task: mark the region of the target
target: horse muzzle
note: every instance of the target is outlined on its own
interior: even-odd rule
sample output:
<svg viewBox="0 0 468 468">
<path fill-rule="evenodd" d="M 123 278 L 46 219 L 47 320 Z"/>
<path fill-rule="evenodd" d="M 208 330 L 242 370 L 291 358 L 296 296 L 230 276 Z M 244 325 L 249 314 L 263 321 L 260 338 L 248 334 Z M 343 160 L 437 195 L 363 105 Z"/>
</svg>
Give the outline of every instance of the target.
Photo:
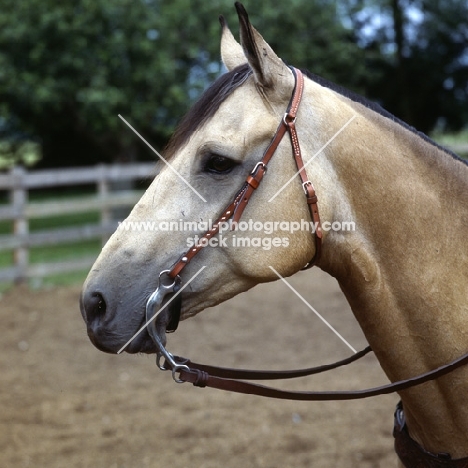
<svg viewBox="0 0 468 468">
<path fill-rule="evenodd" d="M 165 333 L 175 331 L 179 321 L 181 306 L 181 295 L 176 293 L 180 290 L 180 278 L 171 279 L 162 271 L 156 290 L 149 297 L 145 305 L 142 299 L 138 300 L 132 297 L 114 298 L 94 282 L 85 285 L 80 298 L 80 308 L 87 327 L 87 333 L 91 341 L 99 350 L 110 353 L 120 353 L 124 351 L 131 353 L 156 353 L 159 349 L 158 344 L 165 346 Z"/>
</svg>

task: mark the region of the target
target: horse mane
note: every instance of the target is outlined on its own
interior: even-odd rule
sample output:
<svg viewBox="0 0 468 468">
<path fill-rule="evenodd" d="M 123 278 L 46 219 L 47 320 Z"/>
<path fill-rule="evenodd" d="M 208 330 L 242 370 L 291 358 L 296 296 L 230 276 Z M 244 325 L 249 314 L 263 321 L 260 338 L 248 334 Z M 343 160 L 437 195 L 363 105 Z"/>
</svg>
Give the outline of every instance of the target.
<svg viewBox="0 0 468 468">
<path fill-rule="evenodd" d="M 419 131 L 394 115 L 382 107 L 376 102 L 362 96 L 350 90 L 313 73 L 307 70 L 301 70 L 308 78 L 320 85 L 338 93 L 339 94 L 355 102 L 360 104 L 399 125 L 416 135 L 428 143 L 448 154 L 455 159 L 467 164 L 468 162 L 457 155 L 457 154 L 445 147 L 440 145 L 423 133 Z"/>
<path fill-rule="evenodd" d="M 221 75 L 221 76 L 212 83 L 182 119 L 177 127 L 164 152 L 165 158 L 169 159 L 189 140 L 191 136 L 211 118 L 226 99 L 251 76 L 252 71 L 247 63 Z M 360 104 L 399 125 L 435 147 L 449 155 L 453 158 L 468 165 L 468 162 L 460 158 L 457 154 L 438 144 L 426 135 L 398 118 L 386 110 L 377 103 L 366 98 L 348 89 L 306 70 L 301 70 L 305 76 L 321 86 L 325 87 L 355 102 Z"/>
</svg>

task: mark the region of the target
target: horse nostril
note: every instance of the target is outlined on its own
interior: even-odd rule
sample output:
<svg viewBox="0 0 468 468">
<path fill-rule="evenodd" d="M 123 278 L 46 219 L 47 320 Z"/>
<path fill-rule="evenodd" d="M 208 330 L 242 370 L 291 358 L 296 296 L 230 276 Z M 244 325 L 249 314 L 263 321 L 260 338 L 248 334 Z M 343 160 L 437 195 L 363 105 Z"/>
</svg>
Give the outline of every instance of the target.
<svg viewBox="0 0 468 468">
<path fill-rule="evenodd" d="M 84 310 L 86 317 L 87 321 L 90 322 L 105 315 L 107 307 L 106 302 L 102 294 L 97 291 L 86 293 L 83 299 Z"/>
</svg>

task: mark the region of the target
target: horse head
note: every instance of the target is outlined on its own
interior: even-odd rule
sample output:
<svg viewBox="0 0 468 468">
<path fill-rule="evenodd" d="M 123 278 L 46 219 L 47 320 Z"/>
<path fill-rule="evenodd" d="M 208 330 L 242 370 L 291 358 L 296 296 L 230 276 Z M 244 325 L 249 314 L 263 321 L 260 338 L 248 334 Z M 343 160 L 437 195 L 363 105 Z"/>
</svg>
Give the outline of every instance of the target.
<svg viewBox="0 0 468 468">
<path fill-rule="evenodd" d="M 183 320 L 261 283 L 292 275 L 312 260 L 338 281 L 360 325 L 389 379 L 393 382 L 425 373 L 452 362 L 466 350 L 467 297 L 468 165 L 375 104 L 312 75 L 302 82 L 302 73 L 285 65 L 250 23 L 243 7 L 236 3 L 240 25 L 239 45 L 222 19 L 221 55 L 228 71 L 214 82 L 180 123 L 165 152 L 163 168 L 127 218 L 108 241 L 85 281 L 80 304 L 91 341 L 104 352 L 163 352 L 166 330 L 174 329 L 179 315 Z M 400 392 L 411 435 L 427 451 L 465 457 L 468 426 L 466 399 L 467 367 L 424 387 Z M 354 219 L 359 229 L 349 233 L 324 227 Z M 167 299 L 167 308 L 147 327 L 147 319 Z M 320 200 L 320 215 L 324 231 L 313 231 L 318 219 L 316 191 Z M 301 170 L 305 168 L 316 189 Z M 339 136 L 346 128 L 346 139 Z M 281 138 L 288 131 L 291 139 Z"/>
<path fill-rule="evenodd" d="M 91 341 L 102 351 L 116 352 L 145 324 L 145 305 L 157 285 L 160 274 L 170 268 L 187 248 L 194 244 L 230 202 L 262 156 L 281 122 L 295 86 L 294 75 L 250 23 L 246 12 L 240 4 L 236 4 L 240 22 L 240 45 L 236 41 L 222 17 L 221 55 L 227 70 L 204 94 L 180 123 L 163 156 L 166 163 L 135 207 L 106 244 L 86 279 L 81 298 L 81 308 Z M 168 308 L 171 314 L 180 313 L 182 319 L 193 316 L 204 309 L 218 304 L 260 283 L 278 279 L 278 275 L 289 276 L 301 269 L 315 255 L 314 229 L 288 229 L 284 227 L 312 222 L 296 170 L 289 138 L 283 138 L 270 163 L 262 185 L 258 187 L 236 226 L 222 224 L 220 231 L 181 273 L 182 281 L 189 284 L 180 295 L 182 301 L 174 301 Z M 145 329 L 125 348 L 129 352 L 155 352 L 154 344 Z M 307 119 L 305 108 L 299 108 L 297 120 Z"/>
</svg>

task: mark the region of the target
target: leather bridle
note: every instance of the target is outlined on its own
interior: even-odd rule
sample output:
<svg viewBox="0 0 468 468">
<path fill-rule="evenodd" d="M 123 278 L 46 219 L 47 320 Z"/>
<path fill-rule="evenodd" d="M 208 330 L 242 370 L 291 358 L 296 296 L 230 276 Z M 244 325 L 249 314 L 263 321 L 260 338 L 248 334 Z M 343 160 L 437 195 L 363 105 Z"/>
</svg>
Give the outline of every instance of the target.
<svg viewBox="0 0 468 468">
<path fill-rule="evenodd" d="M 170 370 L 176 383 L 191 382 L 194 386 L 215 388 L 232 392 L 282 399 L 310 401 L 351 400 L 398 392 L 441 377 L 468 363 L 468 353 L 450 363 L 415 377 L 374 388 L 351 391 L 286 391 L 250 382 L 247 380 L 272 380 L 302 377 L 320 373 L 349 364 L 369 353 L 372 349 L 368 347 L 348 358 L 335 363 L 311 368 L 288 371 L 266 371 L 231 369 L 197 364 L 187 359 L 175 356 L 166 350 L 166 332 L 175 331 L 179 322 L 180 306 L 170 313 L 167 305 L 177 297 L 179 301 L 182 282 L 180 275 L 184 268 L 220 229 L 220 225 L 232 219 L 234 227 L 237 224 L 252 195 L 260 184 L 266 172 L 268 164 L 285 134 L 289 132 L 294 158 L 315 228 L 315 253 L 313 259 L 303 268 L 308 268 L 316 264 L 321 255 L 322 233 L 315 189 L 307 176 L 303 161 L 295 124 L 297 112 L 301 101 L 304 85 L 304 79 L 300 70 L 291 67 L 295 82 L 293 93 L 286 112 L 262 158 L 250 173 L 230 204 L 225 208 L 211 228 L 201 237 L 199 242 L 181 255 L 171 268 L 160 273 L 158 286 L 148 300 L 146 306 L 147 331 L 157 347 L 157 365 L 162 370 Z M 396 452 L 406 467 L 413 467 L 417 461 L 419 466 L 426 466 L 460 468 L 468 468 L 468 458 L 460 460 L 442 460 L 443 465 L 435 462 L 440 459 L 440 454 L 435 455 L 427 452 L 410 437 L 404 422 L 402 407 L 397 407 L 394 430 Z"/>
<path fill-rule="evenodd" d="M 322 233 L 316 193 L 313 185 L 308 178 L 304 165 L 295 123 L 298 109 L 301 101 L 304 87 L 304 78 L 302 72 L 296 68 L 290 67 L 295 81 L 294 88 L 288 107 L 269 145 L 234 197 L 233 201 L 224 209 L 210 229 L 203 234 L 197 243 L 182 254 L 171 268 L 160 273 L 158 286 L 148 300 L 146 306 L 147 331 L 157 346 L 158 363 L 162 356 L 169 363 L 176 381 L 176 373 L 187 366 L 177 363 L 174 358 L 165 348 L 165 333 L 175 331 L 179 321 L 180 308 L 176 307 L 176 311 L 161 313 L 181 289 L 182 281 L 180 275 L 183 270 L 189 263 L 209 242 L 219 231 L 221 223 L 225 223 L 229 220 L 233 220 L 232 227 L 237 225 L 251 197 L 260 184 L 267 170 L 268 165 L 287 131 L 289 134 L 293 151 L 293 155 L 314 226 L 315 244 L 314 258 L 305 265 L 304 269 L 310 268 L 319 260 L 321 253 Z M 165 365 L 160 365 L 160 369 L 166 369 Z"/>
<path fill-rule="evenodd" d="M 165 333 L 176 330 L 179 317 L 171 317 L 166 307 L 172 298 L 181 288 L 182 281 L 180 275 L 184 268 L 207 243 L 202 240 L 208 240 L 217 234 L 221 224 L 231 219 L 238 222 L 253 193 L 258 187 L 267 169 L 268 164 L 285 134 L 289 132 L 294 156 L 312 219 L 317 227 L 315 231 L 315 257 L 305 266 L 308 268 L 317 262 L 321 253 L 322 234 L 315 190 L 305 171 L 295 124 L 304 86 L 304 79 L 300 70 L 291 67 L 295 80 L 293 94 L 286 112 L 261 160 L 257 163 L 232 201 L 221 214 L 211 228 L 200 238 L 200 242 L 182 254 L 171 268 L 160 273 L 158 287 L 147 301 L 146 308 L 147 329 L 157 348 L 157 363 L 160 370 L 171 370 L 175 381 L 179 383 L 190 382 L 199 387 L 210 387 L 239 393 L 252 394 L 273 398 L 314 401 L 358 399 L 401 391 L 445 375 L 468 363 L 468 353 L 450 363 L 418 376 L 379 387 L 357 391 L 301 392 L 284 391 L 244 381 L 245 380 L 270 380 L 296 378 L 319 373 L 345 365 L 355 361 L 371 351 L 369 347 L 344 360 L 332 364 L 306 369 L 273 372 L 240 370 L 201 365 L 173 355 L 165 349 Z"/>
<path fill-rule="evenodd" d="M 468 363 L 468 353 L 448 364 L 412 378 L 369 389 L 350 391 L 286 391 L 250 382 L 247 380 L 266 380 L 287 379 L 312 375 L 327 371 L 353 362 L 372 351 L 369 347 L 344 360 L 328 365 L 290 371 L 262 371 L 233 369 L 197 364 L 187 359 L 175 356 L 168 352 L 165 347 L 165 333 L 175 331 L 179 320 L 180 308 L 174 313 L 168 313 L 166 305 L 180 292 L 182 283 L 180 274 L 186 266 L 219 230 L 221 224 L 231 219 L 238 222 L 252 195 L 261 183 L 269 162 L 286 132 L 290 135 L 293 154 L 309 208 L 315 227 L 315 256 L 304 268 L 312 267 L 319 260 L 321 252 L 322 234 L 315 190 L 305 171 L 295 124 L 304 86 L 304 78 L 300 71 L 291 67 L 295 80 L 294 90 L 287 110 L 262 158 L 255 166 L 232 201 L 221 214 L 211 228 L 201 238 L 197 245 L 184 252 L 170 269 L 161 272 L 158 286 L 147 302 L 146 307 L 147 329 L 157 348 L 157 365 L 162 370 L 170 370 L 176 383 L 191 382 L 194 386 L 215 388 L 232 392 L 282 399 L 310 401 L 351 400 L 398 392 L 441 377 Z M 396 411 L 394 430 L 396 452 L 406 467 L 425 466 L 460 468 L 468 468 L 468 458 L 458 460 L 450 460 L 450 456 L 444 453 L 444 460 L 440 458 L 441 454 L 432 454 L 426 451 L 411 438 L 404 422 L 403 410 L 400 405 Z"/>
<path fill-rule="evenodd" d="M 208 244 L 209 240 L 218 233 L 220 224 L 232 219 L 234 225 L 238 223 L 253 193 L 259 186 L 267 170 L 267 166 L 286 132 L 289 133 L 293 150 L 293 154 L 305 194 L 306 199 L 315 228 L 315 256 L 304 268 L 310 268 L 320 259 L 322 235 L 321 226 L 316 193 L 313 185 L 308 178 L 304 165 L 295 125 L 297 112 L 300 104 L 304 87 L 304 77 L 300 70 L 291 67 L 295 82 L 294 90 L 286 112 L 283 117 L 270 144 L 264 153 L 262 158 L 250 173 L 232 201 L 221 214 L 211 228 L 202 236 L 197 244 L 184 253 L 180 257 L 168 272 L 169 278 L 176 278 L 199 251 Z"/>
</svg>

